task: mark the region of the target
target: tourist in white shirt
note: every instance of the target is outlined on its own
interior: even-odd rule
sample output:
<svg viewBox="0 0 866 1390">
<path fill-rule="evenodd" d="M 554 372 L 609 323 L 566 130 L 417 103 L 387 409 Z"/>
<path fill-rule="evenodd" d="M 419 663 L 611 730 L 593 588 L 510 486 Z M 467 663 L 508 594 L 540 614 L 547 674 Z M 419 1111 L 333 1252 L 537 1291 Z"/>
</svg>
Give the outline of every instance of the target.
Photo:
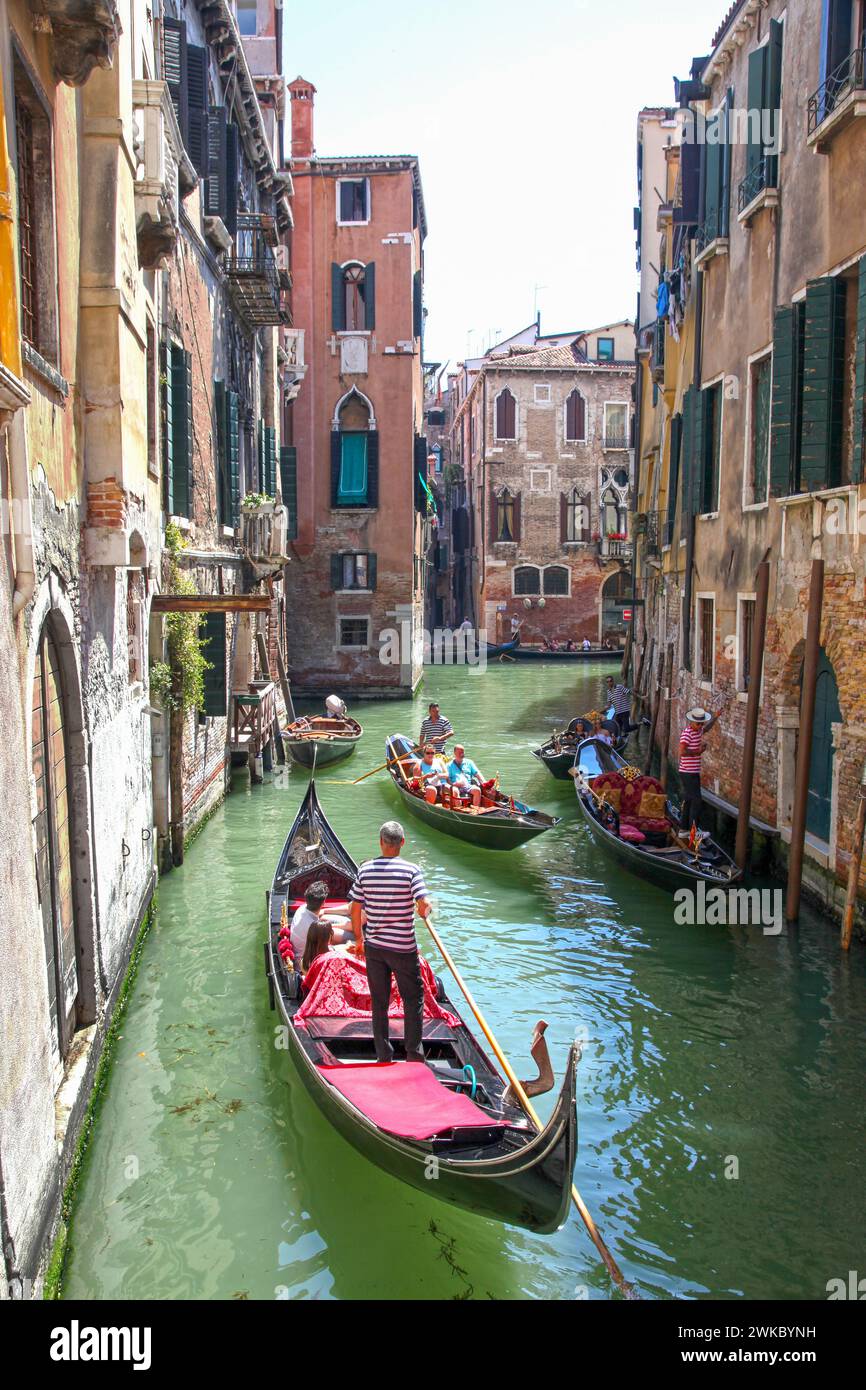
<svg viewBox="0 0 866 1390">
<path fill-rule="evenodd" d="M 300 964 L 305 951 L 308 933 L 313 924 L 328 923 L 332 929 L 332 940 L 335 945 L 353 937 L 348 917 L 332 913 L 323 914 L 322 909 L 328 897 L 327 884 L 320 880 L 310 885 L 305 894 L 305 902 L 296 910 L 291 921 L 290 938 L 295 960 Z"/>
</svg>

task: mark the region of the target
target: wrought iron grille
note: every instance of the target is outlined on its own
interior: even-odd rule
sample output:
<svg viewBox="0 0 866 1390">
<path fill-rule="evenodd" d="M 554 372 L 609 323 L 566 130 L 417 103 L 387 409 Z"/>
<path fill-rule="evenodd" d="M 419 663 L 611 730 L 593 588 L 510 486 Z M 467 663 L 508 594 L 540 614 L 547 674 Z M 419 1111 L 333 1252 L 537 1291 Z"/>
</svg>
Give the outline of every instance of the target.
<svg viewBox="0 0 866 1390">
<path fill-rule="evenodd" d="M 861 46 L 848 55 L 829 75 L 808 101 L 808 135 L 813 134 L 824 120 L 828 118 L 851 92 L 864 87 L 864 75 L 866 68 L 866 46 Z"/>
<path fill-rule="evenodd" d="M 747 206 L 765 189 L 776 187 L 776 179 L 777 161 L 775 156 L 769 156 L 765 155 L 756 163 L 754 167 L 739 184 L 738 193 L 738 213 L 742 213 Z"/>
<path fill-rule="evenodd" d="M 33 346 L 38 348 L 39 320 L 35 260 L 35 236 L 34 223 L 35 211 L 34 188 L 34 138 L 31 112 L 18 100 L 15 111 L 18 169 L 18 217 L 22 310 L 22 330 L 24 338 Z"/>
</svg>

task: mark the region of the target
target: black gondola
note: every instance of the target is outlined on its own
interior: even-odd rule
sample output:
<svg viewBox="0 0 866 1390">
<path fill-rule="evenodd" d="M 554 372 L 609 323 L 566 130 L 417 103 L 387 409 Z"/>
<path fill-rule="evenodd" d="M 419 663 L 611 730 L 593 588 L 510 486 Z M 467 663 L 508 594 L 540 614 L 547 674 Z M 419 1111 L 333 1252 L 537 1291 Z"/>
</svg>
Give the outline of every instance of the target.
<svg viewBox="0 0 866 1390">
<path fill-rule="evenodd" d="M 742 872 L 726 852 L 707 835 L 696 849 L 689 849 L 677 840 L 678 814 L 671 800 L 666 800 L 664 816 L 650 822 L 656 829 L 644 833 L 639 824 L 629 825 L 614 805 L 603 797 L 595 781 L 605 773 L 618 774 L 629 765 L 618 753 L 602 740 L 588 738 L 578 746 L 573 767 L 576 795 L 584 819 L 595 841 L 641 876 L 655 880 L 662 886 L 673 889 L 699 881 L 726 887 L 742 879 Z M 643 778 L 644 784 L 656 780 Z"/>
<path fill-rule="evenodd" d="M 557 780 L 568 780 L 578 746 L 582 739 L 592 733 L 592 722 L 585 718 L 580 718 L 572 721 L 572 725 L 583 725 L 582 729 L 572 733 L 567 729 L 555 734 L 538 748 L 531 751 Z M 612 736 L 614 749 L 618 752 L 624 748 L 628 738 L 617 726 L 613 717 L 613 708 L 606 711 L 603 723 Z"/>
<path fill-rule="evenodd" d="M 295 1021 L 301 1005 L 297 974 L 282 961 L 278 948 L 281 914 L 316 880 L 326 881 L 331 905 L 345 900 L 357 868 L 323 815 L 312 780 L 279 859 L 269 898 L 269 935 L 265 953 L 271 999 L 287 1026 L 288 1050 L 305 1086 L 326 1117 L 368 1160 L 427 1194 L 491 1218 L 539 1232 L 554 1231 L 567 1215 L 576 1150 L 575 1047 L 570 1048 L 564 1081 L 549 1122 L 539 1131 L 507 1093 L 507 1083 L 462 1020 L 437 979 L 436 999 L 442 1010 L 458 1017 L 458 1024 L 424 1020 L 425 1065 L 400 1061 L 376 1065 L 370 1018 L 316 1017 Z M 404 1086 L 418 1089 L 428 1117 L 425 1137 L 407 1133 L 398 1108 Z M 402 1019 L 390 1020 L 390 1032 L 397 1059 L 402 1051 Z M 433 1160 L 438 1178 L 429 1181 Z"/>
</svg>

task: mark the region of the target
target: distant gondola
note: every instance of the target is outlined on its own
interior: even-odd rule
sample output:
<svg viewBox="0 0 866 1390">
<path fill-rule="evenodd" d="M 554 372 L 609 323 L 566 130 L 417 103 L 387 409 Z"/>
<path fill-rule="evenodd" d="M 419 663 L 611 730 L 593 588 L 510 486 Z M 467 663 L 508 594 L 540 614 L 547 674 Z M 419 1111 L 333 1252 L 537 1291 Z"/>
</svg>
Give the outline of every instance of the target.
<svg viewBox="0 0 866 1390">
<path fill-rule="evenodd" d="M 477 809 L 453 810 L 439 803 L 430 804 L 412 784 L 414 779 L 403 763 L 415 746 L 409 738 L 399 733 L 386 738 L 386 754 L 391 777 L 406 805 L 424 821 L 435 828 L 488 849 L 509 850 L 526 842 L 558 824 L 558 819 L 531 807 L 499 791 L 491 791 L 487 797 L 495 804 Z"/>
<path fill-rule="evenodd" d="M 554 735 L 538 748 L 531 751 L 557 780 L 568 780 L 579 742 L 591 732 L 592 726 L 588 720 L 583 720 L 586 727 L 581 734 L 570 734 L 567 729 Z M 628 735 L 621 732 L 613 720 L 613 709 L 606 712 L 605 721 L 614 741 L 612 745 L 616 751 L 621 751 L 627 741 Z"/>
<path fill-rule="evenodd" d="M 640 775 L 629 781 L 621 775 L 627 762 L 603 741 L 590 737 L 578 745 L 573 768 L 577 800 L 593 839 L 639 875 L 672 889 L 698 881 L 727 886 L 740 880 L 743 874 L 727 853 L 710 837 L 704 837 L 696 851 L 684 846 L 676 839 L 679 829 L 676 808 L 666 797 L 658 780 Z M 645 794 L 649 797 L 649 806 L 642 801 Z"/>
<path fill-rule="evenodd" d="M 293 760 L 306 767 L 318 767 L 335 762 L 350 755 L 354 750 L 363 733 L 362 725 L 350 717 L 335 718 L 317 716 L 296 720 L 282 731 L 284 747 Z"/>
<path fill-rule="evenodd" d="M 363 1156 L 424 1193 L 483 1216 L 539 1232 L 551 1232 L 561 1225 L 568 1209 L 576 1151 L 575 1048 L 569 1052 L 563 1085 L 548 1123 L 540 1131 L 506 1094 L 508 1085 L 464 1023 L 437 979 L 436 999 L 440 1011 L 458 1019 L 456 1023 L 425 1019 L 423 1035 L 426 1065 L 407 1063 L 376 1064 L 369 1017 L 297 1016 L 302 1007 L 295 972 L 282 961 L 278 948 L 283 904 L 290 910 L 312 881 L 325 880 L 329 890 L 329 905 L 343 907 L 357 868 L 323 815 L 312 780 L 280 856 L 269 897 L 269 934 L 265 952 L 271 1000 L 286 1024 L 288 1051 L 302 1081 L 326 1118 Z M 390 1034 L 398 1059 L 402 1050 L 402 1020 L 390 1020 Z"/>
</svg>

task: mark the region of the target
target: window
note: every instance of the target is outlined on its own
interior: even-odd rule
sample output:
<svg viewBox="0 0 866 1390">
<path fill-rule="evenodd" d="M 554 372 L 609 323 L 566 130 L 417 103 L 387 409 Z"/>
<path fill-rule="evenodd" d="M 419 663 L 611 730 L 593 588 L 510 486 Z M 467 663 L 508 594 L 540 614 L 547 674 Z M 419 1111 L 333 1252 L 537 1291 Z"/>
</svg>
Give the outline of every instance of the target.
<svg viewBox="0 0 866 1390">
<path fill-rule="evenodd" d="M 337 179 L 337 223 L 364 223 L 370 220 L 369 180 L 365 178 L 358 179 Z"/>
<path fill-rule="evenodd" d="M 281 503 L 286 507 L 288 514 L 288 523 L 287 536 L 290 541 L 298 538 L 297 463 L 297 450 L 295 446 L 281 446 L 280 451 Z"/>
<path fill-rule="evenodd" d="M 369 618 L 339 618 L 339 648 L 367 648 L 369 644 Z"/>
<path fill-rule="evenodd" d="M 551 396 L 550 384 L 540 384 L 536 383 L 534 387 L 534 400 L 536 404 L 545 404 L 550 402 Z"/>
<path fill-rule="evenodd" d="M 537 595 L 541 592 L 540 581 L 540 570 L 534 566 L 519 566 L 513 572 L 513 589 L 515 595 Z"/>
<path fill-rule="evenodd" d="M 144 656 L 143 641 L 144 579 L 143 569 L 127 569 L 126 616 L 127 620 L 128 674 L 129 683 L 134 684 L 143 680 L 143 660 Z"/>
<path fill-rule="evenodd" d="M 573 442 L 586 441 L 586 401 L 576 388 L 570 394 L 566 402 L 566 419 L 565 438 L 567 442 Z"/>
<path fill-rule="evenodd" d="M 495 515 L 494 538 L 496 542 L 513 542 L 517 540 L 516 511 L 516 498 L 506 487 L 495 499 Z"/>
<path fill-rule="evenodd" d="M 376 555 L 364 552 L 343 552 L 332 555 L 332 587 L 336 590 L 375 590 L 376 568 Z"/>
<path fill-rule="evenodd" d="M 565 566 L 558 566 L 554 565 L 543 569 L 543 591 L 545 595 L 562 596 L 567 596 L 569 592 L 569 582 L 570 570 Z"/>
<path fill-rule="evenodd" d="M 722 383 L 720 382 L 703 390 L 701 394 L 703 398 L 703 429 L 701 443 L 701 471 L 698 481 L 698 511 L 704 514 L 717 512 L 719 504 L 719 494 L 723 406 Z"/>
<path fill-rule="evenodd" d="M 338 494 L 338 505 L 364 505 L 367 497 L 367 436 L 365 432 L 346 432 L 341 435 L 341 461 Z"/>
<path fill-rule="evenodd" d="M 602 498 L 602 520 L 603 534 L 607 539 L 622 540 L 626 539 L 627 523 L 627 509 L 622 499 L 614 489 L 609 487 L 604 492 Z"/>
<path fill-rule="evenodd" d="M 727 237 L 729 229 L 731 146 L 729 136 L 730 112 L 734 104 L 734 89 L 728 89 L 725 103 L 706 119 L 704 151 L 704 197 L 702 211 L 702 221 L 697 233 L 697 248 L 699 253 L 717 239 Z"/>
<path fill-rule="evenodd" d="M 770 19 L 768 40 L 749 55 L 748 76 L 746 175 L 739 186 L 737 211 L 742 212 L 763 190 L 777 187 L 778 154 L 767 152 L 775 149 L 777 134 L 777 115 L 781 101 L 782 51 L 783 26 L 780 22 Z"/>
<path fill-rule="evenodd" d="M 770 423 L 772 356 L 768 354 L 750 365 L 750 417 L 748 471 L 745 498 L 746 505 L 763 504 L 767 499 L 769 472 Z"/>
<path fill-rule="evenodd" d="M 562 496 L 563 517 L 562 532 L 562 540 L 572 542 L 589 541 L 591 532 L 590 501 L 589 495 L 583 496 L 576 487 Z"/>
<path fill-rule="evenodd" d="M 604 435 L 603 444 L 605 449 L 627 449 L 629 444 L 628 431 L 628 407 L 626 403 L 606 402 L 604 408 Z"/>
<path fill-rule="evenodd" d="M 169 515 L 190 517 L 192 505 L 192 441 L 191 354 L 180 345 L 172 342 L 163 349 L 163 505 Z"/>
<path fill-rule="evenodd" d="M 332 327 L 335 332 L 348 332 L 371 331 L 375 326 L 375 267 L 373 261 L 363 265 L 357 261 L 344 265 L 334 262 L 332 266 Z"/>
<path fill-rule="evenodd" d="M 146 423 L 148 472 L 154 479 L 159 477 L 158 446 L 158 387 L 156 331 L 149 318 L 146 325 Z"/>
<path fill-rule="evenodd" d="M 499 440 L 515 440 L 517 436 L 516 431 L 516 400 L 508 388 L 504 388 L 495 399 L 495 437 Z"/>
<path fill-rule="evenodd" d="M 809 100 L 809 134 L 818 124 L 832 114 L 853 89 L 864 85 L 864 27 L 866 23 L 866 11 L 854 0 L 824 0 L 823 7 L 821 58 L 821 87 Z"/>
<path fill-rule="evenodd" d="M 371 416 L 369 406 L 359 393 L 352 390 L 342 403 L 337 418 L 338 427 L 331 432 L 332 493 L 331 505 L 336 508 L 378 507 L 378 432 L 370 428 Z"/>
<path fill-rule="evenodd" d="M 365 268 L 357 263 L 344 268 L 343 274 L 345 329 L 350 332 L 365 329 Z"/>
<path fill-rule="evenodd" d="M 714 614 L 715 602 L 714 597 L 697 596 L 697 610 L 696 641 L 698 660 L 698 677 L 701 682 L 712 685 L 714 670 Z"/>
<path fill-rule="evenodd" d="M 737 691 L 748 692 L 750 678 L 752 637 L 754 628 L 755 598 L 740 598 L 738 616 Z"/>
<path fill-rule="evenodd" d="M 600 337 L 597 341 L 597 360 L 601 362 L 615 360 L 615 340 L 611 337 Z"/>
<path fill-rule="evenodd" d="M 235 6 L 237 14 L 238 27 L 241 35 L 246 37 L 255 36 L 257 31 L 256 22 L 256 13 L 257 5 L 256 0 L 235 0 Z"/>
<path fill-rule="evenodd" d="M 18 193 L 18 241 L 21 290 L 21 326 L 24 340 L 46 360 L 57 363 L 56 249 L 53 216 L 53 189 L 51 127 L 44 107 L 22 64 L 16 57 L 14 64 L 14 100 Z"/>
</svg>

